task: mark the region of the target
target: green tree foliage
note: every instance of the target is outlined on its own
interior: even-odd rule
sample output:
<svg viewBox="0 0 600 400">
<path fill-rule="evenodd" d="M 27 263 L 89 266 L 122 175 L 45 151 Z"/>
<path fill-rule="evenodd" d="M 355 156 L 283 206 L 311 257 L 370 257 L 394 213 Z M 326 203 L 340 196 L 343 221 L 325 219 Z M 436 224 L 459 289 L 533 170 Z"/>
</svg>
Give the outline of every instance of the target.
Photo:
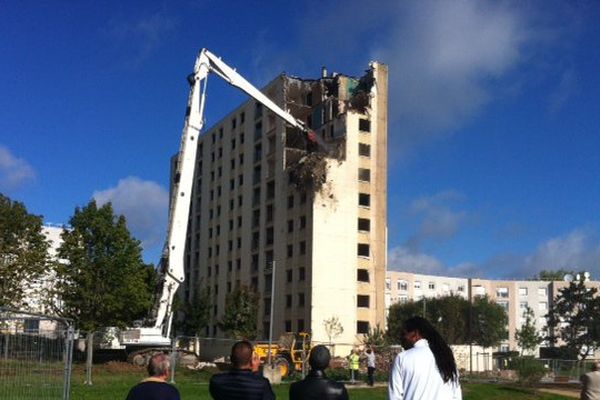
<svg viewBox="0 0 600 400">
<path fill-rule="evenodd" d="M 536 328 L 534 312 L 528 305 L 523 312 L 523 316 L 525 320 L 521 328 L 516 330 L 516 339 L 519 346 L 521 348 L 522 354 L 533 351 L 538 345 L 542 343 L 543 339 L 540 335 Z"/>
<path fill-rule="evenodd" d="M 582 280 L 569 282 L 569 286 L 561 288 L 546 316 L 549 342 L 556 343 L 557 339 L 564 341 L 568 350 L 583 360 L 587 357 L 588 349 L 600 346 L 600 309 L 600 299 L 597 295 L 598 291 L 595 287 L 586 287 L 585 282 Z"/>
<path fill-rule="evenodd" d="M 423 316 L 423 308 L 420 302 L 409 301 L 404 303 L 395 303 L 390 306 L 387 321 L 388 329 L 386 335 L 389 343 L 393 344 L 397 344 L 401 343 L 401 335 L 404 321 L 413 316 Z"/>
<path fill-rule="evenodd" d="M 220 328 L 230 336 L 236 339 L 243 339 L 254 340 L 257 335 L 257 325 L 258 303 L 259 298 L 257 293 L 244 286 L 240 286 L 226 296 L 225 307 L 225 312 L 221 320 L 218 324 Z"/>
<path fill-rule="evenodd" d="M 540 271 L 538 275 L 534 279 L 538 280 L 547 281 L 562 281 L 567 274 L 574 275 L 573 271 L 562 269 L 557 270 L 544 270 Z"/>
<path fill-rule="evenodd" d="M 211 306 L 210 295 L 207 289 L 202 290 L 196 290 L 193 295 L 188 301 L 182 300 L 178 297 L 178 308 L 177 312 L 178 316 L 177 321 L 177 330 L 180 334 L 188 336 L 201 336 L 203 333 L 203 329 L 209 324 Z"/>
<path fill-rule="evenodd" d="M 469 344 L 469 316 L 472 311 L 473 323 L 472 338 L 474 343 L 487 347 L 497 345 L 507 334 L 506 326 L 508 322 L 508 318 L 504 309 L 496 303 L 490 302 L 487 297 L 476 297 L 471 308 L 467 299 L 454 295 L 440 297 L 394 304 L 389 308 L 387 338 L 390 343 L 400 343 L 403 321 L 415 315 L 423 316 L 429 320 L 446 340 L 449 344 Z"/>
<path fill-rule="evenodd" d="M 378 325 L 374 328 L 370 327 L 368 333 L 363 337 L 362 342 L 365 346 L 370 347 L 380 348 L 386 345 L 387 343 L 386 333 L 384 329 L 383 329 Z"/>
<path fill-rule="evenodd" d="M 111 326 L 124 327 L 145 316 L 151 305 L 152 299 L 152 282 L 154 275 L 151 266 L 144 264 L 142 260 L 140 243 L 129 234 L 124 216 L 115 216 L 110 203 L 98 208 L 94 200 L 85 207 L 76 209 L 70 221 L 71 229 L 65 230 L 62 235 L 63 242 L 58 251 L 59 257 L 67 262 L 58 265 L 60 279 L 56 289 L 63 302 L 62 314 L 76 321 L 78 328 L 86 332 L 92 332 L 102 327 Z"/>
<path fill-rule="evenodd" d="M 48 244 L 42 232 L 42 217 L 30 214 L 23 203 L 13 201 L 0 193 L 0 306 L 4 306 L 16 308 L 28 308 L 24 301 L 24 289 L 34 280 L 42 276 L 48 265 Z"/>
<path fill-rule="evenodd" d="M 471 334 L 473 342 L 484 347 L 489 347 L 498 345 L 501 341 L 508 338 L 507 323 L 508 325 L 508 317 L 504 308 L 496 303 L 490 301 L 489 296 L 479 296 L 474 299 L 472 309 L 472 329 Z"/>
</svg>

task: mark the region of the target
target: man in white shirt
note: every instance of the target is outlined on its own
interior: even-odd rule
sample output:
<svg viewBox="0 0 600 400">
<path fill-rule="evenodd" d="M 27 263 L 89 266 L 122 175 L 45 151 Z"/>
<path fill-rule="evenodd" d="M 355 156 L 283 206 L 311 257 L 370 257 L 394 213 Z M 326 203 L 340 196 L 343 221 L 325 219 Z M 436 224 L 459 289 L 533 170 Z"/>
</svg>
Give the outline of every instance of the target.
<svg viewBox="0 0 600 400">
<path fill-rule="evenodd" d="M 388 387 L 389 400 L 462 400 L 462 394 L 458 378 L 458 372 L 452 351 L 432 325 L 422 317 L 413 317 L 405 321 L 402 336 L 402 345 L 406 350 L 398 355 L 393 364 Z"/>
<path fill-rule="evenodd" d="M 375 354 L 373 348 L 368 348 L 366 351 L 367 364 L 368 376 L 368 385 L 370 386 L 374 386 L 374 374 L 376 367 L 376 359 Z"/>
</svg>

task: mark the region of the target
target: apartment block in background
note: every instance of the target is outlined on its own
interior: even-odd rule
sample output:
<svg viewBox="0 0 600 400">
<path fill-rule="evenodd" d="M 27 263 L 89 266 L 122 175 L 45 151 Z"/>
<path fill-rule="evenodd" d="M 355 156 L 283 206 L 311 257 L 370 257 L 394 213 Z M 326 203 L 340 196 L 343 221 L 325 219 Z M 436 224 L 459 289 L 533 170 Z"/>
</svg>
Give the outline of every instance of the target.
<svg viewBox="0 0 600 400">
<path fill-rule="evenodd" d="M 393 304 L 398 302 L 417 301 L 423 298 L 432 298 L 452 294 L 468 299 L 470 289 L 473 297 L 486 295 L 505 309 L 508 316 L 508 338 L 495 350 L 502 351 L 520 351 L 515 335 L 517 330 L 521 328 L 525 321 L 524 316 L 525 308 L 530 307 L 533 311 L 536 328 L 541 334 L 546 326 L 545 316 L 553 301 L 559 293 L 559 289 L 568 286 L 568 282 L 560 281 L 551 281 L 529 280 L 524 281 L 472 279 L 417 274 L 408 272 L 388 271 L 386 281 L 386 310 Z M 600 281 L 590 281 L 585 284 L 600 289 Z"/>
</svg>

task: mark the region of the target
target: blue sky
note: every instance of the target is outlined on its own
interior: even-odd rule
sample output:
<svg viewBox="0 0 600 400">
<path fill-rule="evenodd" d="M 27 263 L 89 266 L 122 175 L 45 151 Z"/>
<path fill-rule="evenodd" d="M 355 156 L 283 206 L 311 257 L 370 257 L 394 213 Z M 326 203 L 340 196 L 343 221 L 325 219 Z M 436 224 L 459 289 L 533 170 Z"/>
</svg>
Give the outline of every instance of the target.
<svg viewBox="0 0 600 400">
<path fill-rule="evenodd" d="M 134 235 L 144 243 L 146 260 L 156 262 L 165 237 L 169 158 L 178 149 L 188 88 L 185 79 L 200 48 L 208 47 L 259 87 L 283 71 L 303 77 L 318 77 L 321 66 L 358 77 L 373 59 L 389 64 L 390 81 L 389 170 L 389 268 L 436 274 L 497 278 L 529 278 L 542 269 L 591 270 L 593 278 L 600 279 L 600 187 L 597 176 L 600 166 L 600 23 L 600 4 L 594 1 L 492 2 L 482 1 L 276 2 L 227 1 L 137 2 L 6 2 L 0 4 L 0 191 L 51 223 L 65 224 L 76 208 L 95 198 L 100 202 L 112 201 L 116 210 L 126 215 Z M 209 96 L 206 117 L 209 127 L 245 99 L 243 95 L 214 78 L 209 80 Z"/>
</svg>

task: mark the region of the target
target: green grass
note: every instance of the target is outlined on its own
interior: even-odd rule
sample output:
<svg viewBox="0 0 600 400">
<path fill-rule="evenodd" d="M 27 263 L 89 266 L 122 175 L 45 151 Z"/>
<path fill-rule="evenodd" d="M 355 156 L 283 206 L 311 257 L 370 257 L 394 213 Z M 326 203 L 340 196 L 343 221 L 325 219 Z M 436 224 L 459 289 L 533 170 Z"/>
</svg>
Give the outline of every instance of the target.
<svg viewBox="0 0 600 400">
<path fill-rule="evenodd" d="M 126 366 L 112 365 L 114 366 L 99 366 L 94 368 L 93 377 L 94 386 L 87 386 L 83 385 L 85 375 L 82 368 L 78 365 L 73 374 L 71 400 L 98 400 L 102 399 L 117 400 L 125 399 L 130 388 L 145 377 L 144 370 Z M 470 383 L 463 386 L 463 399 L 468 400 L 502 400 L 506 399 L 515 400 L 566 400 L 570 398 L 551 394 L 536 393 L 532 390 L 513 386 L 492 384 Z M 183 400 L 209 400 L 208 385 L 209 373 L 183 370 L 178 370 L 176 374 L 176 385 L 180 392 Z M 387 388 L 382 386 L 373 388 L 349 388 L 350 399 L 367 400 L 382 400 L 387 399 Z M 277 399 L 288 400 L 289 382 L 274 387 Z"/>
</svg>

